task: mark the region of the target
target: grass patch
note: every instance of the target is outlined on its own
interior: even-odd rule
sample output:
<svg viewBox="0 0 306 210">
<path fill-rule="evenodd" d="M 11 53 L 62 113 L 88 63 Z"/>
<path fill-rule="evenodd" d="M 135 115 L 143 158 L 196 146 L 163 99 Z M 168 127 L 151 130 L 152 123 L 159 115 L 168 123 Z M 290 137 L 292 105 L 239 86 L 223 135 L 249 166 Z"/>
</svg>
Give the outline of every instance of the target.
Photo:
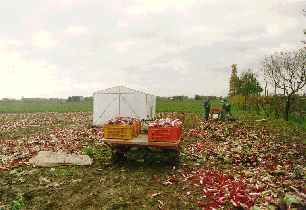
<svg viewBox="0 0 306 210">
<path fill-rule="evenodd" d="M 63 167 L 58 167 L 52 168 L 49 170 L 48 175 L 52 177 L 70 177 L 76 174 L 77 170 L 77 168 L 72 166 L 61 166 Z"/>
<path fill-rule="evenodd" d="M 89 145 L 89 146 L 84 147 L 82 150 L 82 154 L 87 155 L 92 158 L 96 160 L 102 161 L 111 157 L 111 153 L 110 149 L 106 146 Z"/>
<path fill-rule="evenodd" d="M 177 100 L 171 100 L 159 98 L 157 101 L 156 107 L 156 111 L 159 112 L 193 112 L 202 113 L 204 110 L 202 104 L 203 102 L 200 100 L 186 99 L 181 101 Z"/>
<path fill-rule="evenodd" d="M 13 200 L 10 204 L 10 210 L 20 210 L 25 208 L 25 204 L 23 199 L 24 198 L 20 196 L 20 197 L 15 200 Z"/>
<path fill-rule="evenodd" d="M 61 102 L 43 101 L 39 102 L 39 101 L 32 102 L 20 101 L 0 101 L 0 113 L 23 113 L 44 112 L 87 112 L 92 111 L 92 101 L 72 102 Z"/>
</svg>

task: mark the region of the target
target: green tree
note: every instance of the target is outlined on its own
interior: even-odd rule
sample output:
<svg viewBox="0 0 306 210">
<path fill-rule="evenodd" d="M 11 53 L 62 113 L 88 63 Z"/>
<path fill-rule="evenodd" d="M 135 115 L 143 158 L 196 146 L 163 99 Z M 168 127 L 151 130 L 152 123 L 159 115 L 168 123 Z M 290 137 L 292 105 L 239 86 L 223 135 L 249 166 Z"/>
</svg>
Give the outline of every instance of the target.
<svg viewBox="0 0 306 210">
<path fill-rule="evenodd" d="M 250 69 L 246 72 L 243 72 L 241 75 L 239 80 L 238 81 L 237 95 L 250 96 L 258 96 L 263 90 L 258 81 L 254 72 L 253 73 Z"/>
<path fill-rule="evenodd" d="M 237 75 L 237 64 L 234 64 L 230 67 L 232 67 L 232 70 L 230 80 L 229 95 L 229 96 L 233 96 L 237 95 L 238 83 L 239 79 Z"/>
<path fill-rule="evenodd" d="M 244 107 L 246 110 L 247 98 L 250 96 L 258 96 L 263 90 L 258 81 L 256 77 L 256 74 L 249 69 L 247 72 L 243 72 L 240 77 L 238 81 L 238 83 L 237 94 L 240 95 L 244 96 Z"/>
<path fill-rule="evenodd" d="M 202 100 L 204 98 L 200 95 L 196 94 L 194 98 L 196 99 L 194 100 Z"/>
</svg>

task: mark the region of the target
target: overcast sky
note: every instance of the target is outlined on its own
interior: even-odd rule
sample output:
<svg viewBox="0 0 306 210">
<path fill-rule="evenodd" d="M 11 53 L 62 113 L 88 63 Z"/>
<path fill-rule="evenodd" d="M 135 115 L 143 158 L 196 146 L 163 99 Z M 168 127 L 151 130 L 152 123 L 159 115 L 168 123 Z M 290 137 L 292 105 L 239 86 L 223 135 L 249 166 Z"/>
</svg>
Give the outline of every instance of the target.
<svg viewBox="0 0 306 210">
<path fill-rule="evenodd" d="M 304 40 L 303 30 L 306 26 L 306 19 L 301 10 L 306 7 L 306 0 L 155 0 L 22 0 L 2 0 L 0 7 L 0 98 L 7 97 L 13 98 L 28 97 L 66 97 L 70 95 L 91 95 L 94 91 L 118 85 L 122 85 L 160 95 L 192 95 L 196 94 L 213 95 L 227 95 L 231 64 L 236 63 L 240 72 L 249 68 L 258 69 L 263 56 L 284 49 L 296 49 L 303 46 L 300 40 Z"/>
</svg>

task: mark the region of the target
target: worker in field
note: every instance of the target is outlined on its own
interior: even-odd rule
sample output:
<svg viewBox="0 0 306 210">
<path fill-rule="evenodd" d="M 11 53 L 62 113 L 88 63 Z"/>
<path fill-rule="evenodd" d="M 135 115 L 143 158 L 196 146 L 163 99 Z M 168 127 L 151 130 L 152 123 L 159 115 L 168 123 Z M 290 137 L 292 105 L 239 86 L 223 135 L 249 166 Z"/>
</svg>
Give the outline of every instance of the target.
<svg viewBox="0 0 306 210">
<path fill-rule="evenodd" d="M 204 116 L 205 120 L 208 120 L 211 106 L 209 98 L 205 99 L 205 100 L 203 104 L 204 108 Z"/>
</svg>

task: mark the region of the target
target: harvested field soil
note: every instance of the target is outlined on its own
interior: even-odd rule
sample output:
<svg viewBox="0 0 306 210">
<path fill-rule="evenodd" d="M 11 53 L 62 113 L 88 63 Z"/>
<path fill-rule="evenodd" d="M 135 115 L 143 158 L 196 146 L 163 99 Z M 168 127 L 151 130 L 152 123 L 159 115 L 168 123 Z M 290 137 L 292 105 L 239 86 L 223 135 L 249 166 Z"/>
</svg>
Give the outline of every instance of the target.
<svg viewBox="0 0 306 210">
<path fill-rule="evenodd" d="M 111 156 L 111 150 L 101 141 L 103 133 L 99 129 L 90 127 L 91 113 L 43 113 L 21 114 L 0 114 L 0 209 L 177 209 L 250 208 L 254 206 L 261 208 L 294 207 L 302 208 L 305 201 L 305 145 L 303 141 L 306 137 L 306 131 L 291 127 L 281 127 L 277 128 L 270 126 L 268 122 L 233 122 L 212 121 L 196 123 L 195 128 L 186 130 L 180 156 L 180 163 L 174 165 L 167 162 L 169 154 L 156 150 L 140 149 L 127 152 L 127 161 L 113 163 Z M 40 150 L 60 151 L 79 154 L 86 154 L 94 158 L 94 164 L 90 166 L 64 166 L 49 168 L 36 168 L 28 165 L 28 160 Z"/>
</svg>

